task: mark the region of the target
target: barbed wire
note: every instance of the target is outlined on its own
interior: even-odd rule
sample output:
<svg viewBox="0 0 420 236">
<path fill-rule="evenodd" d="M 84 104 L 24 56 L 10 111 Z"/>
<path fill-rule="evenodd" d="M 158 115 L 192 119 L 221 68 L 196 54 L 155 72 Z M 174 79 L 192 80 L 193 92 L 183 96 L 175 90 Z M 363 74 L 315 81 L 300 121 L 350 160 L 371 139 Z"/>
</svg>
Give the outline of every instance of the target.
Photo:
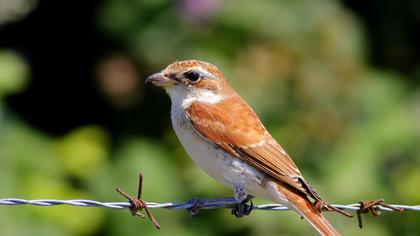
<svg viewBox="0 0 420 236">
<path fill-rule="evenodd" d="M 203 209 L 230 208 L 235 216 L 241 217 L 245 214 L 249 214 L 253 210 L 286 211 L 291 209 L 281 204 L 271 204 L 253 205 L 251 200 L 251 205 L 245 204 L 245 209 L 241 214 L 237 211 L 239 206 L 237 201 L 232 197 L 213 199 L 193 199 L 184 203 L 174 203 L 170 202 L 166 203 L 146 202 L 141 198 L 143 181 L 143 176 L 140 172 L 137 198 L 132 197 L 117 187 L 116 191 L 127 199 L 129 202 L 104 202 L 92 200 L 82 199 L 58 200 L 60 199 L 33 199 L 33 200 L 17 198 L 0 198 L 0 205 L 6 205 L 10 206 L 21 205 L 49 206 L 65 205 L 83 207 L 102 207 L 114 209 L 129 209 L 133 216 L 139 216 L 145 219 L 145 215 L 139 213 L 143 208 L 156 228 L 160 229 L 160 225 L 149 209 L 163 208 L 166 209 L 186 209 L 191 216 L 197 216 L 199 211 Z M 361 214 L 365 214 L 370 212 L 375 216 L 380 215 L 381 211 L 392 212 L 400 212 L 405 210 L 414 211 L 420 211 L 420 205 L 386 204 L 383 199 L 377 200 L 361 201 L 358 203 L 344 205 L 338 204 L 327 205 L 326 210 L 335 211 L 351 218 L 352 215 L 342 210 L 352 211 L 356 211 L 360 229 L 362 227 L 362 221 Z"/>
<path fill-rule="evenodd" d="M 114 209 L 123 209 L 133 207 L 129 202 L 102 202 L 93 200 L 81 199 L 62 200 L 56 199 L 34 199 L 32 200 L 16 198 L 2 198 L 0 201 L 0 205 L 23 205 L 46 206 L 66 205 L 84 207 L 102 207 Z M 172 203 L 170 202 L 166 203 L 146 202 L 146 205 L 151 209 L 159 208 L 170 209 L 188 209 L 194 206 L 194 203 Z M 263 204 L 261 205 L 253 205 L 252 210 L 286 211 L 291 209 L 283 205 L 279 204 Z M 232 208 L 236 205 L 229 203 L 222 204 L 208 203 L 203 203 L 201 209 Z M 356 211 L 360 210 L 361 204 L 358 203 L 344 205 L 338 204 L 332 204 L 332 206 L 342 210 Z M 416 211 L 420 211 L 420 205 L 411 205 L 389 204 L 387 205 L 391 207 L 405 210 Z M 393 212 L 397 210 L 384 206 L 378 205 L 377 208 L 382 211 Z"/>
</svg>

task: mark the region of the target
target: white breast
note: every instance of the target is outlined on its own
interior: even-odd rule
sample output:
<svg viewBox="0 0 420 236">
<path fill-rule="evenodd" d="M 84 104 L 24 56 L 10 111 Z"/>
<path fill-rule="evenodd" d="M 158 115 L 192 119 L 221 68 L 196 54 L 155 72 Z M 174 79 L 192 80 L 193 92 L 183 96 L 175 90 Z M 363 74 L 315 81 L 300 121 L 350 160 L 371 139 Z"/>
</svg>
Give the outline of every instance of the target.
<svg viewBox="0 0 420 236">
<path fill-rule="evenodd" d="M 259 171 L 237 158 L 235 158 L 220 148 L 201 137 L 187 119 L 183 108 L 176 104 L 172 103 L 171 116 L 173 128 L 181 143 L 194 162 L 198 165 L 208 174 L 220 182 L 232 188 L 236 185 L 241 185 L 251 194 L 258 197 L 267 198 L 264 189 L 263 190 L 266 177 Z"/>
</svg>

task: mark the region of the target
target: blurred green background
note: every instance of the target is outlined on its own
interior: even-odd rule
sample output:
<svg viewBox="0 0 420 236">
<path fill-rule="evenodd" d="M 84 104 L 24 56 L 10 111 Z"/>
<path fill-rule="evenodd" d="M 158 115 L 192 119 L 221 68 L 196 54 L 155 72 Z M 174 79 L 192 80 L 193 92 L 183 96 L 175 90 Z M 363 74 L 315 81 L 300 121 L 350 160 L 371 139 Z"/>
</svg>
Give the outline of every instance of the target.
<svg viewBox="0 0 420 236">
<path fill-rule="evenodd" d="M 0 197 L 71 199 L 84 198 L 105 201 L 123 201 L 113 189 L 118 186 L 134 194 L 136 190 L 137 175 L 141 170 L 145 175 L 144 200 L 160 202 L 182 202 L 194 197 L 214 197 L 231 196 L 231 191 L 208 177 L 187 157 L 172 130 L 169 117 L 169 100 L 163 91 L 142 85 L 145 76 L 160 70 L 173 61 L 192 58 L 208 61 L 218 66 L 241 95 L 252 105 L 272 134 L 289 152 L 305 176 L 325 199 L 332 203 L 351 203 L 366 199 L 384 198 L 388 203 L 420 204 L 420 107 L 419 4 L 415 1 L 378 1 L 362 2 L 322 0 L 275 1 L 271 0 L 130 0 L 70 1 L 0 0 Z M 205 211 L 196 219 L 190 218 L 185 211 L 153 210 L 163 229 L 159 232 L 148 222 L 132 218 L 128 211 L 62 206 L 48 208 L 27 206 L 13 207 L 2 206 L 0 210 L 0 235 L 307 235 L 315 235 L 314 231 L 293 212 L 255 212 L 242 219 L 235 219 L 227 209 Z M 350 219 L 331 213 L 325 214 L 344 235 L 418 235 L 420 231 L 420 212 L 408 212 L 400 214 L 384 213 L 381 217 L 365 216 L 365 229 L 358 229 L 356 219 Z"/>
</svg>

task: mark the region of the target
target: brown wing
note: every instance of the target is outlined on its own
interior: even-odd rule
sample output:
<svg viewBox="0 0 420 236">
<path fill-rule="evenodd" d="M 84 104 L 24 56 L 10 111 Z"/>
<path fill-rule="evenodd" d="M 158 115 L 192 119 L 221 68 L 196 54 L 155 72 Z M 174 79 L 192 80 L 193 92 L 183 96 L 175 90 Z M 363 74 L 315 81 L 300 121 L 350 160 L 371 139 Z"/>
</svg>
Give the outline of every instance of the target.
<svg viewBox="0 0 420 236">
<path fill-rule="evenodd" d="M 241 159 L 270 176 L 277 181 L 285 184 L 305 195 L 308 195 L 316 199 L 319 198 L 315 192 L 304 180 L 300 172 L 292 160 L 283 149 L 271 136 L 267 131 L 257 116 L 253 111 L 238 95 L 234 97 L 221 102 L 216 105 L 200 103 L 194 103 L 189 106 L 187 110 L 187 116 L 195 128 L 202 137 L 224 149 L 232 155 Z"/>
</svg>

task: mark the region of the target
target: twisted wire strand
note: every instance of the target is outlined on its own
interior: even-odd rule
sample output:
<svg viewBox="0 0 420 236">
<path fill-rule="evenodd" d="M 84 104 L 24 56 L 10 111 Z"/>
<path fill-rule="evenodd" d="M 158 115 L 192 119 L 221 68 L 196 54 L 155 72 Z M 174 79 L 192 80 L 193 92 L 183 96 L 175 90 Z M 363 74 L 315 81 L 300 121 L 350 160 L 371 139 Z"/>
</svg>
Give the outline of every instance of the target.
<svg viewBox="0 0 420 236">
<path fill-rule="evenodd" d="M 114 209 L 121 209 L 130 208 L 131 204 L 127 202 L 102 202 L 93 200 L 79 199 L 64 200 L 52 199 L 36 199 L 32 200 L 16 198 L 2 198 L 0 201 L 0 205 L 23 205 L 46 206 L 66 205 L 82 207 L 102 207 Z M 194 205 L 188 202 L 184 203 L 165 203 L 145 202 L 149 208 L 181 209 L 186 209 L 190 208 Z M 252 210 L 260 210 L 283 211 L 289 210 L 289 208 L 280 204 L 264 204 L 260 205 L 254 205 Z M 345 205 L 335 204 L 331 205 L 342 210 L 356 211 L 360 209 L 360 204 L 358 203 Z M 411 205 L 389 204 L 392 207 L 412 211 L 420 211 L 420 205 Z M 231 208 L 234 206 L 231 204 L 218 204 L 211 203 L 202 205 L 202 209 Z M 394 212 L 395 210 L 380 205 L 375 207 L 382 211 Z"/>
</svg>

